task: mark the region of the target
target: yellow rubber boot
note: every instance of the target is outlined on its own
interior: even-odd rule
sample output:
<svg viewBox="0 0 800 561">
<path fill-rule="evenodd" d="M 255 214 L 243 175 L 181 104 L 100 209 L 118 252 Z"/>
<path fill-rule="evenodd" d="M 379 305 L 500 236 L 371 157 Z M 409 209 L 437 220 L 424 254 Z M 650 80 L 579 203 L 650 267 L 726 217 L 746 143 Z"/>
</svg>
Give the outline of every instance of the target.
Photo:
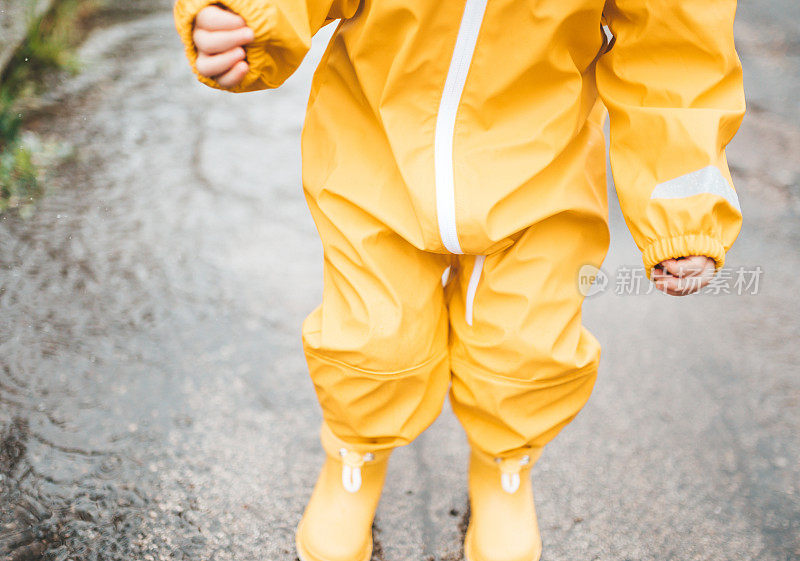
<svg viewBox="0 0 800 561">
<path fill-rule="evenodd" d="M 323 444 L 327 457 L 311 497 L 296 531 L 296 549 L 300 561 L 369 561 L 372 553 L 372 524 L 384 482 L 391 450 L 381 450 L 373 452 L 356 451 L 338 444 L 327 429 L 323 427 Z"/>
<path fill-rule="evenodd" d="M 506 459 L 494 458 L 473 448 L 470 459 L 469 478 L 470 519 L 464 547 L 466 561 L 538 561 L 541 555 L 542 545 L 535 510 L 530 475 L 531 466 L 538 457 L 538 451 Z"/>
</svg>

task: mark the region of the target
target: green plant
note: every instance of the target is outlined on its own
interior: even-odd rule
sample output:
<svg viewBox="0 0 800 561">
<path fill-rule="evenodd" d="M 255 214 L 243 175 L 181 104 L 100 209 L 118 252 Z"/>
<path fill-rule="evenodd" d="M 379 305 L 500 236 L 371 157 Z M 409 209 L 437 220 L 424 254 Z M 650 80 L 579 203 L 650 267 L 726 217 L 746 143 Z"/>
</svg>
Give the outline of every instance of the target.
<svg viewBox="0 0 800 561">
<path fill-rule="evenodd" d="M 23 215 L 30 214 L 35 201 L 44 191 L 34 159 L 34 151 L 20 139 L 24 115 L 16 108 L 20 99 L 38 93 L 42 87 L 44 77 L 55 71 L 78 72 L 79 64 L 73 50 L 85 32 L 81 23 L 102 5 L 102 0 L 61 0 L 49 13 L 39 18 L 32 18 L 25 41 L 17 51 L 0 79 L 0 213 L 16 208 Z"/>
<path fill-rule="evenodd" d="M 80 40 L 84 31 L 81 22 L 86 19 L 90 12 L 98 8 L 99 0 L 60 0 L 51 11 L 41 17 L 31 19 L 25 40 L 15 54 L 2 77 L 2 90 L 5 95 L 13 99 L 37 89 L 42 84 L 42 77 L 55 70 L 65 70 L 76 73 L 80 68 L 73 50 Z"/>
<path fill-rule="evenodd" d="M 22 120 L 20 115 L 13 111 L 11 100 L 0 90 L 0 150 L 5 142 L 9 142 L 18 138 Z"/>
<path fill-rule="evenodd" d="M 39 177 L 39 171 L 33 160 L 33 155 L 30 149 L 21 144 L 17 144 L 12 147 L 8 147 L 0 153 L 0 213 L 12 208 L 18 209 L 23 216 L 31 213 L 34 202 L 42 193 L 43 187 Z"/>
</svg>

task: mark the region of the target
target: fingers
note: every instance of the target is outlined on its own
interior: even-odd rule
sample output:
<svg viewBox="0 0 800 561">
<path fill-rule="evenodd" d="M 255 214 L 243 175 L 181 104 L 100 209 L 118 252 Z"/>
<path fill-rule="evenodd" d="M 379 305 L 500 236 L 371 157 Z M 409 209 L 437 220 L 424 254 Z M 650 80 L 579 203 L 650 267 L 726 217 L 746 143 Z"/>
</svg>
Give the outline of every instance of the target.
<svg viewBox="0 0 800 561">
<path fill-rule="evenodd" d="M 706 286 L 714 276 L 716 267 L 714 260 L 704 256 L 693 256 L 681 259 L 672 259 L 662 262 L 658 268 L 654 269 L 651 277 L 657 288 L 665 293 L 676 296 L 681 296 L 694 293 Z"/>
<path fill-rule="evenodd" d="M 683 296 L 691 294 L 695 292 L 701 288 L 701 281 L 695 278 L 691 279 L 678 279 L 671 277 L 656 283 L 656 287 L 661 291 L 669 295 L 676 296 Z"/>
<path fill-rule="evenodd" d="M 199 12 L 195 20 L 195 24 L 196 28 L 212 31 L 232 30 L 246 26 L 245 20 L 237 14 L 217 6 L 208 6 Z"/>
<path fill-rule="evenodd" d="M 209 31 L 204 29 L 196 28 L 193 35 L 193 39 L 198 51 L 209 55 L 218 54 L 225 52 L 236 47 L 243 46 L 253 41 L 254 37 L 253 31 L 248 27 L 242 27 L 232 30 Z"/>
<path fill-rule="evenodd" d="M 697 275 L 701 273 L 706 267 L 709 261 L 713 261 L 709 257 L 695 255 L 679 259 L 669 259 L 662 262 L 661 264 L 665 271 L 676 277 L 683 277 Z"/>
<path fill-rule="evenodd" d="M 214 55 L 210 55 L 200 52 L 196 61 L 196 68 L 201 75 L 211 78 L 215 76 L 222 75 L 231 70 L 236 63 L 244 60 L 246 55 L 245 50 L 241 47 L 237 47 L 220 54 Z"/>
<path fill-rule="evenodd" d="M 244 61 L 239 61 L 232 68 L 223 74 L 215 78 L 218 84 L 226 88 L 231 88 L 237 86 L 245 77 L 249 69 L 249 65 Z"/>
<path fill-rule="evenodd" d="M 216 80 L 222 87 L 229 88 L 237 86 L 243 80 L 249 69 L 246 59 L 246 52 L 243 47 L 254 40 L 254 31 L 248 27 L 242 17 L 228 10 L 215 6 L 208 6 L 199 12 L 195 20 L 193 39 L 198 52 L 196 64 L 197 71 L 202 75 Z"/>
</svg>

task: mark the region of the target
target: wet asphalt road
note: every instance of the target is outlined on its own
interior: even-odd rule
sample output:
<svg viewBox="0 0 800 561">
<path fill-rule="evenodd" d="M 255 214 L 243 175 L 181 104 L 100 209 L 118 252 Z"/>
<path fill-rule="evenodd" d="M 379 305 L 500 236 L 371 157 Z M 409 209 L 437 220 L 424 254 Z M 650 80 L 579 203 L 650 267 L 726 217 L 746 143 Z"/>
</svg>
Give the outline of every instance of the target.
<svg viewBox="0 0 800 561">
<path fill-rule="evenodd" d="M 316 434 L 320 416 L 301 352 L 299 324 L 321 298 L 321 249 L 300 190 L 298 141 L 310 78 L 327 36 L 323 31 L 305 65 L 281 90 L 233 97 L 194 83 L 173 30 L 168 1 L 151 1 L 112 15 L 92 33 L 81 51 L 87 69 L 54 89 L 29 125 L 44 138 L 77 146 L 77 157 L 52 170 L 52 191 L 29 221 L 3 215 L 0 227 L 0 557 L 5 560 L 293 560 L 293 532 L 322 460 Z M 638 267 L 641 262 L 616 206 L 612 206 L 612 250 L 603 268 L 610 277 L 609 289 L 586 300 L 585 321 L 605 346 L 601 374 L 590 404 L 548 449 L 533 472 L 547 560 L 735 560 L 784 561 L 800 559 L 800 325 L 797 306 L 800 232 L 800 106 L 794 93 L 800 85 L 800 5 L 792 1 L 742 3 L 737 32 L 746 75 L 750 112 L 729 154 L 747 222 L 729 259 L 729 268 L 763 269 L 757 295 L 720 294 L 677 299 L 657 294 L 616 294 L 623 267 Z M 376 523 L 376 560 L 460 560 L 466 501 L 466 443 L 448 409 L 417 442 L 396 452 Z"/>
</svg>

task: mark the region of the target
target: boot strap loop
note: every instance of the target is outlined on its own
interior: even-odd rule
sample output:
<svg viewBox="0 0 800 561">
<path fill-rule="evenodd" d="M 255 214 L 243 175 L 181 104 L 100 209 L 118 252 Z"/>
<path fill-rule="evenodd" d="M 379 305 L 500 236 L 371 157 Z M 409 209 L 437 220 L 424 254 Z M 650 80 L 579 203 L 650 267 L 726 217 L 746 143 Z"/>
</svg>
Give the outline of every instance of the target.
<svg viewBox="0 0 800 561">
<path fill-rule="evenodd" d="M 363 455 L 363 456 L 353 451 L 349 451 L 345 448 L 341 448 L 338 453 L 342 459 L 342 483 L 345 490 L 351 493 L 355 493 L 359 491 L 362 483 L 361 467 L 365 462 L 374 460 L 374 454 L 369 452 Z"/>
<path fill-rule="evenodd" d="M 356 467 L 344 464 L 342 470 L 342 483 L 345 490 L 351 493 L 355 493 L 359 491 L 362 481 L 360 467 Z"/>
<path fill-rule="evenodd" d="M 530 464 L 531 460 L 530 455 L 525 455 L 517 460 L 511 459 L 495 458 L 495 461 L 499 466 L 501 473 L 501 485 L 504 491 L 510 494 L 514 493 L 519 489 L 520 483 L 520 472 L 522 468 Z"/>
<path fill-rule="evenodd" d="M 520 476 L 519 472 L 511 473 L 505 473 L 505 472 L 501 474 L 501 485 L 504 491 L 510 494 L 515 493 L 518 489 L 520 485 Z"/>
</svg>

